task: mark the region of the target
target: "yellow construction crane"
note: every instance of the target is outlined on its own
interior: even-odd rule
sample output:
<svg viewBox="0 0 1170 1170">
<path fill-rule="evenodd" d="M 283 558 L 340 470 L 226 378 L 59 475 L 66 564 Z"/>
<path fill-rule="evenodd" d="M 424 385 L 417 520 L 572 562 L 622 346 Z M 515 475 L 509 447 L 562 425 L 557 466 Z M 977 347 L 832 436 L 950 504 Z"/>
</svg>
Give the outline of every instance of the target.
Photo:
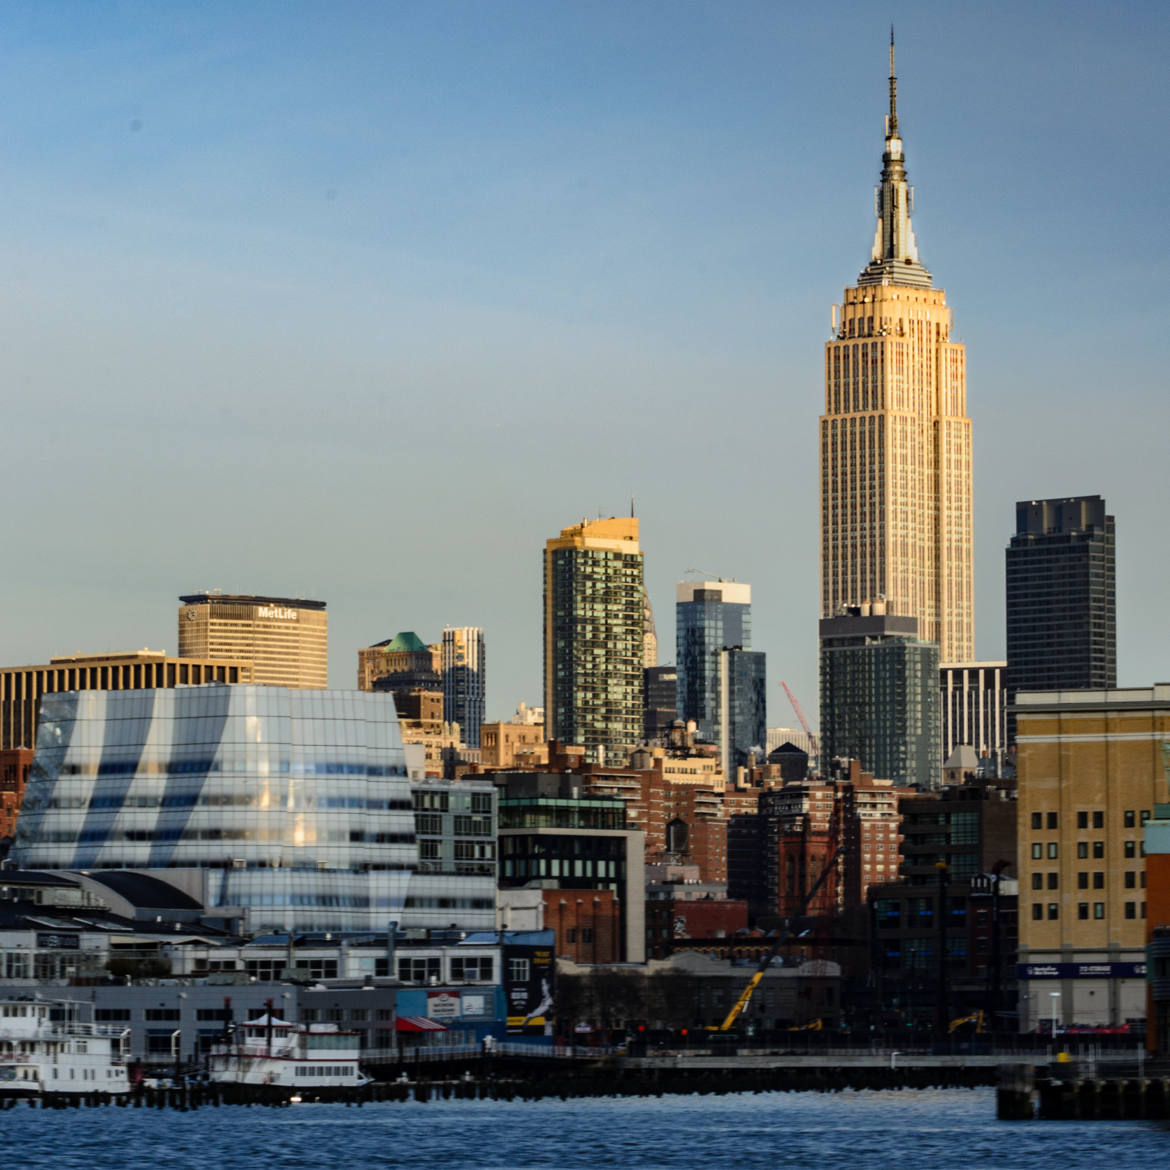
<svg viewBox="0 0 1170 1170">
<path fill-rule="evenodd" d="M 721 1024 L 709 1026 L 708 1031 L 727 1032 L 747 1007 L 755 991 L 775 957 L 785 945 L 794 939 L 810 933 L 806 930 L 798 933 L 790 925 L 777 938 L 760 962 L 755 972 Z M 799 919 L 806 911 L 811 902 L 834 868 L 843 850 L 838 847 L 807 894 L 798 912 L 791 921 Z"/>
<path fill-rule="evenodd" d="M 969 1024 L 975 1024 L 974 1033 L 981 1034 L 984 1030 L 984 1013 L 981 1009 L 969 1015 L 957 1018 L 951 1021 L 948 1028 L 948 1035 L 952 1034 L 958 1029 L 964 1025 Z"/>
</svg>

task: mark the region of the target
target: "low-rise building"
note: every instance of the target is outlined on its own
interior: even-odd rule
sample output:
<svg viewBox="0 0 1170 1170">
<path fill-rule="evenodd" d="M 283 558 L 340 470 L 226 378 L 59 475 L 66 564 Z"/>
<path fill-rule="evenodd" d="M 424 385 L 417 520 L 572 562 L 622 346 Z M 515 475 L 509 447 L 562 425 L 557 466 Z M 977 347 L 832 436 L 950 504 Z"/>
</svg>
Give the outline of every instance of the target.
<svg viewBox="0 0 1170 1170">
<path fill-rule="evenodd" d="M 1029 1032 L 1055 1016 L 1058 1026 L 1116 1027 L 1141 1024 L 1146 1014 L 1147 870 L 1143 849 L 1144 830 L 1157 805 L 1170 803 L 1163 757 L 1164 744 L 1170 739 L 1170 683 L 1146 688 L 1019 693 L 1011 710 L 1016 720 L 1020 894 L 1020 1027 Z"/>
</svg>

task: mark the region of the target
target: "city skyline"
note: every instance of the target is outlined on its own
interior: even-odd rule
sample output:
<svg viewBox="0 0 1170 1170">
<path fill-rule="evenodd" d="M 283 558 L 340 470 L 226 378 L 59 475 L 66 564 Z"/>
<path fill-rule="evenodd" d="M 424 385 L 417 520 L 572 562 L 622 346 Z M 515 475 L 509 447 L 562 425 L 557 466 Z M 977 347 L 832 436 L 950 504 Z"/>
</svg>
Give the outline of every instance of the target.
<svg viewBox="0 0 1170 1170">
<path fill-rule="evenodd" d="M 970 414 L 975 424 L 976 658 L 1003 657 L 1003 553 L 1018 500 L 1100 493 L 1118 520 L 1118 684 L 1147 686 L 1165 676 L 1167 626 L 1157 583 L 1170 578 L 1166 543 L 1125 538 L 1160 528 L 1167 476 L 1160 446 L 1170 415 L 1160 376 L 1166 364 L 1159 263 L 1169 230 L 1158 208 L 1168 166 L 1153 123 L 1166 94 L 1159 53 L 1170 15 L 1151 3 L 1107 15 L 1094 5 L 985 6 L 964 14 L 904 3 L 879 16 L 858 3 L 823 15 L 766 5 L 642 4 L 613 10 L 518 3 L 507 10 L 284 6 L 54 10 L 18 4 L 5 12 L 4 298 L 10 404 L 2 453 L 17 491 L 4 663 L 149 646 L 174 652 L 174 595 L 209 588 L 321 598 L 330 606 L 330 677 L 348 681 L 356 649 L 401 628 L 437 639 L 444 625 L 480 625 L 493 652 L 488 718 L 541 696 L 540 580 L 532 565 L 545 537 L 580 515 L 623 515 L 634 492 L 650 596 L 660 614 L 687 569 L 754 583 L 753 644 L 771 659 L 770 724 L 792 722 L 777 681 L 787 680 L 810 712 L 816 703 L 817 533 L 814 441 L 829 307 L 868 255 L 885 92 L 887 20 L 898 24 L 899 115 L 911 153 L 921 257 L 956 303 L 958 340 L 969 343 Z M 392 512 L 381 496 L 391 468 L 397 482 L 426 483 L 413 510 L 399 489 Z"/>
</svg>

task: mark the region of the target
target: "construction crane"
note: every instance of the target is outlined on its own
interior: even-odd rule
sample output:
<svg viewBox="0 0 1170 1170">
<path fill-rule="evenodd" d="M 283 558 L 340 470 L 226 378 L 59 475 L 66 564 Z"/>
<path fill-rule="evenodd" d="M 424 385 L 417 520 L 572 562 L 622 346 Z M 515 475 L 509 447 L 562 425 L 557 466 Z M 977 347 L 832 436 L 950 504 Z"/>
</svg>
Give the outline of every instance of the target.
<svg viewBox="0 0 1170 1170">
<path fill-rule="evenodd" d="M 736 1002 L 720 1025 L 710 1026 L 709 1031 L 727 1032 L 747 1007 L 755 991 L 772 962 L 786 944 L 809 933 L 807 929 L 798 933 L 791 924 L 804 915 L 818 892 L 834 868 L 843 850 L 839 847 L 833 854 L 804 899 L 796 915 L 790 920 L 790 924 L 777 938 L 761 960 L 756 970 Z"/>
<path fill-rule="evenodd" d="M 948 1028 L 948 1035 L 952 1034 L 960 1028 L 971 1023 L 975 1025 L 974 1032 L 980 1035 L 984 1030 L 984 1013 L 981 1009 L 969 1015 L 957 1018 L 951 1021 Z"/>
<path fill-rule="evenodd" d="M 787 683 L 781 679 L 780 684 L 784 690 L 797 716 L 803 730 L 809 738 L 811 751 L 810 756 L 819 757 L 819 751 L 816 737 L 811 730 L 805 715 L 795 695 Z"/>
</svg>

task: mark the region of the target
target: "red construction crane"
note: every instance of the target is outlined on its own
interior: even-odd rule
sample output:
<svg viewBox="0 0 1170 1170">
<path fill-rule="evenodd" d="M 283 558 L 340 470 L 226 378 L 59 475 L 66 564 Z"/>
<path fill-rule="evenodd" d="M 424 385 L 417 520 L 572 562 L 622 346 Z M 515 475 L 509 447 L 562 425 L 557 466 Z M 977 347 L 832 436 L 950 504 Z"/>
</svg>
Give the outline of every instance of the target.
<svg viewBox="0 0 1170 1170">
<path fill-rule="evenodd" d="M 780 684 L 784 690 L 797 716 L 801 726 L 808 737 L 810 742 L 810 754 L 815 757 L 819 756 L 817 740 L 810 727 L 803 711 L 796 697 L 786 682 L 782 680 Z"/>
</svg>

